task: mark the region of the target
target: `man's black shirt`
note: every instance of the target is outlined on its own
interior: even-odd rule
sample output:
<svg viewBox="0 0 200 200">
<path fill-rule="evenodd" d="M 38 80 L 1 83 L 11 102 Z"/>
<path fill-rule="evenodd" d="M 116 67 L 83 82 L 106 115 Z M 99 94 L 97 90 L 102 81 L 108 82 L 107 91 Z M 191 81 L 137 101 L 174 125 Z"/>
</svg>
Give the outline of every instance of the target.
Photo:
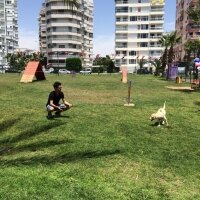
<svg viewBox="0 0 200 200">
<path fill-rule="evenodd" d="M 55 91 L 52 91 L 49 95 L 47 103 L 48 106 L 50 104 L 50 100 L 53 100 L 53 104 L 55 105 L 59 105 L 59 103 L 60 99 L 64 99 L 64 93 L 60 91 L 57 95 Z"/>
</svg>

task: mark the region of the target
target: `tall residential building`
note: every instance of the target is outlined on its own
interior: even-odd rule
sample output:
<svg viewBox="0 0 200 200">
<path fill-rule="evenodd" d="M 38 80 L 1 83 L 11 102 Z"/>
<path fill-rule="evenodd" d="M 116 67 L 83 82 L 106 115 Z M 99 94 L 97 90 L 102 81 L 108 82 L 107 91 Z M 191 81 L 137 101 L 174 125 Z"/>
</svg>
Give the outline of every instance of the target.
<svg viewBox="0 0 200 200">
<path fill-rule="evenodd" d="M 65 59 L 71 57 L 81 57 L 83 67 L 92 67 L 93 43 L 93 0 L 80 0 L 80 5 L 78 9 L 75 8 L 74 12 L 65 4 L 63 0 L 46 0 L 41 10 L 39 20 L 40 31 L 39 35 L 40 39 L 40 50 L 44 53 L 46 52 L 47 56 L 47 60 L 50 65 L 57 67 L 65 67 Z"/>
<path fill-rule="evenodd" d="M 176 21 L 175 28 L 177 32 L 177 36 L 181 36 L 181 40 L 179 44 L 176 45 L 175 50 L 175 61 L 180 62 L 185 61 L 186 52 L 185 51 L 184 47 L 186 42 L 190 40 L 199 39 L 200 39 L 200 26 L 198 25 L 193 24 L 191 20 L 189 18 L 187 14 L 187 9 L 190 7 L 195 7 L 195 5 L 197 5 L 198 0 L 176 0 Z"/>
<path fill-rule="evenodd" d="M 4 64 L 6 63 L 6 59 L 5 56 L 9 53 L 13 53 L 16 47 L 17 49 L 18 45 L 18 24 L 17 5 L 17 0 L 0 0 L 0 64 Z"/>
<path fill-rule="evenodd" d="M 45 2 L 44 4 L 43 2 L 42 7 L 39 14 L 39 20 L 38 18 L 39 24 L 39 42 L 40 52 L 45 54 L 46 57 L 47 55 L 47 43 L 46 36 L 47 38 L 46 27 L 46 21 L 45 6 Z"/>
<path fill-rule="evenodd" d="M 163 49 L 158 42 L 164 31 L 163 25 L 164 23 L 164 10 L 165 0 L 115 0 L 116 14 L 116 20 L 115 41 L 116 65 L 121 67 L 122 65 L 127 67 L 127 71 L 134 72 L 139 68 L 139 63 L 141 59 L 149 60 L 152 59 L 159 58 Z"/>
</svg>

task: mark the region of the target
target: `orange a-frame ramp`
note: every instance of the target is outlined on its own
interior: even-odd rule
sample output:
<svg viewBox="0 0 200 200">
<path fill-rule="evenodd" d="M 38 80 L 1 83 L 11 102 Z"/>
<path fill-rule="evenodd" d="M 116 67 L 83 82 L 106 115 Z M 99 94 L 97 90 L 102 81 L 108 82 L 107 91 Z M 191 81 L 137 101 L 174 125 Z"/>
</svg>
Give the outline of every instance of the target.
<svg viewBox="0 0 200 200">
<path fill-rule="evenodd" d="M 34 78 L 35 76 L 37 80 L 46 80 L 44 73 L 42 69 L 42 67 L 40 63 L 41 62 L 35 61 L 29 61 L 24 71 L 21 79 L 20 82 L 29 83 L 27 82 L 32 82 Z"/>
</svg>

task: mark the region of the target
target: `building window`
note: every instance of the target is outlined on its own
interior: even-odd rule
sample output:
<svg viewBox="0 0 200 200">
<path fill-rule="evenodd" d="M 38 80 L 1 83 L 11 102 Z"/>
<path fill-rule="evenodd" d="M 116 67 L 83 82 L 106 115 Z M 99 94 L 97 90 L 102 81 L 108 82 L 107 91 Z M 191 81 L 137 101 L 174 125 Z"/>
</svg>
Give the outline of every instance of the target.
<svg viewBox="0 0 200 200">
<path fill-rule="evenodd" d="M 130 19 L 130 21 L 137 21 L 137 16 L 131 16 Z"/>
<path fill-rule="evenodd" d="M 129 56 L 136 56 L 136 51 L 130 51 L 129 54 Z"/>
<path fill-rule="evenodd" d="M 130 59 L 129 62 L 129 64 L 136 64 L 136 60 L 134 59 Z"/>
<path fill-rule="evenodd" d="M 141 42 L 140 45 L 140 47 L 148 47 L 148 43 L 146 42 Z"/>
</svg>

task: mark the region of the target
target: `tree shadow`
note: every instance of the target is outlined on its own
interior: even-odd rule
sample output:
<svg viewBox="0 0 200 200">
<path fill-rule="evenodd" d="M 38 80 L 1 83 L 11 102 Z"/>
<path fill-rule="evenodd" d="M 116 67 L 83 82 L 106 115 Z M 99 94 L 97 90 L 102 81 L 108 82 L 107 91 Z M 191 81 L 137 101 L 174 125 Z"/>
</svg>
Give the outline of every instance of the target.
<svg viewBox="0 0 200 200">
<path fill-rule="evenodd" d="M 1 132 L 6 131 L 12 126 L 21 120 L 21 118 L 16 118 L 18 119 L 12 119 L 5 121 L 1 122 L 0 124 L 0 128 Z"/>
<path fill-rule="evenodd" d="M 23 140 L 27 139 L 34 136 L 38 135 L 42 133 L 44 133 L 51 129 L 62 125 L 65 124 L 65 123 L 58 121 L 57 122 L 41 126 L 42 127 L 38 127 L 24 131 L 17 135 L 12 137 L 11 139 L 10 137 L 0 140 L 0 144 L 1 146 L 7 144 L 15 143 L 20 141 Z"/>
<path fill-rule="evenodd" d="M 52 140 L 38 143 L 26 144 L 22 146 L 16 147 L 15 148 L 14 144 L 9 146 L 10 145 L 5 146 L 0 148 L 0 155 L 10 155 L 19 153 L 25 151 L 34 152 L 38 150 L 38 149 L 51 147 L 53 146 L 60 145 L 68 143 L 72 143 L 73 141 L 69 139 L 70 140 L 58 141 Z"/>
<path fill-rule="evenodd" d="M 195 101 L 194 103 L 195 105 L 200 106 L 200 101 Z"/>
<path fill-rule="evenodd" d="M 60 141 L 53 140 L 45 141 L 40 141 L 37 143 L 25 144 L 21 146 L 16 146 L 17 143 L 22 141 L 49 131 L 49 130 L 65 124 L 67 124 L 59 120 L 57 120 L 45 125 L 39 126 L 41 127 L 34 126 L 27 130 L 25 130 L 14 136 L 13 137 L 9 136 L 0 140 L 0 165 L 4 166 L 21 165 L 35 165 L 42 164 L 46 165 L 58 163 L 65 163 L 79 161 L 87 159 L 91 159 L 96 158 L 110 156 L 121 153 L 121 151 L 117 149 L 90 150 L 70 152 L 63 154 L 51 155 L 53 154 L 45 155 L 47 154 L 41 155 L 35 155 L 35 157 L 29 157 L 23 156 L 16 159 L 12 159 L 9 155 L 17 155 L 21 152 L 33 152 L 43 148 L 50 148 L 57 145 L 64 145 L 68 143 L 72 143 L 74 140 L 67 139 Z M 10 120 L 6 122 L 1 123 L 2 128 L 5 123 L 7 127 L 3 129 L 5 131 L 19 121 L 21 119 L 13 119 L 15 120 Z M 68 117 L 67 115 L 62 117 Z"/>
<path fill-rule="evenodd" d="M 0 160 L 0 165 L 6 166 L 19 165 L 36 165 L 41 164 L 48 165 L 58 163 L 66 163 L 84 160 L 86 159 L 90 159 L 102 157 L 111 156 L 117 154 L 121 154 L 122 152 L 118 149 L 115 149 L 111 150 L 93 151 L 74 152 L 72 152 L 60 155 L 56 155 L 52 156 L 48 155 L 37 156 L 29 158 L 19 158 L 12 160 Z"/>
<path fill-rule="evenodd" d="M 62 125 L 66 123 L 64 123 L 59 121 L 56 121 L 55 123 L 44 125 L 40 127 L 38 127 L 23 131 L 19 134 L 15 136 L 11 137 L 9 137 L 0 140 L 0 155 L 7 154 L 9 153 L 10 154 L 15 151 L 15 152 L 20 151 L 24 150 L 28 148 L 30 149 L 32 145 L 28 145 L 28 147 L 24 146 L 25 147 L 14 147 L 16 146 L 15 143 L 28 139 L 32 137 L 40 134 L 45 133 L 49 130 Z M 7 125 L 12 126 L 16 123 L 16 120 L 11 121 L 7 122 Z M 40 144 L 44 146 L 43 147 L 47 146 L 51 146 L 50 145 L 50 141 L 46 142 L 46 143 L 44 142 Z M 31 144 L 36 146 L 35 147 L 35 148 L 39 148 L 39 144 Z M 53 141 L 51 145 L 56 145 L 56 141 Z M 7 126 L 6 131 L 8 128 Z M 42 146 L 40 146 L 41 149 Z"/>
</svg>

